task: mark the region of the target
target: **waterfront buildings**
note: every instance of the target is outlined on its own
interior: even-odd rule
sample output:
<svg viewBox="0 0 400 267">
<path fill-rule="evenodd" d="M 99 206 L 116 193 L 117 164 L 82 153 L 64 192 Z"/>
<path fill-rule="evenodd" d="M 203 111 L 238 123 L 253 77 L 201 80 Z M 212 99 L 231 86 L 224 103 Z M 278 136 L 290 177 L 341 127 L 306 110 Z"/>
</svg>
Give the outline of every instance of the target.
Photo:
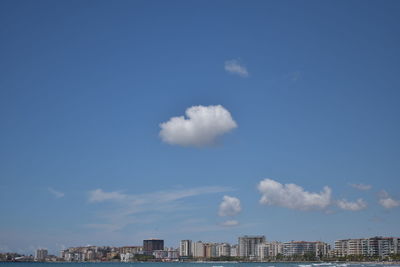
<svg viewBox="0 0 400 267">
<path fill-rule="evenodd" d="M 263 260 L 269 258 L 276 258 L 279 254 L 283 255 L 283 243 L 281 242 L 273 241 L 271 242 L 267 242 L 258 244 L 256 247 L 256 255 L 258 260 Z"/>
<path fill-rule="evenodd" d="M 60 259 L 64 261 L 74 262 L 85 261 L 107 261 L 116 260 L 129 261 L 133 259 L 134 255 L 138 254 L 142 254 L 142 247 L 136 246 L 115 247 L 101 246 L 88 246 L 84 247 L 74 247 L 63 250 L 61 250 L 60 255 Z"/>
<path fill-rule="evenodd" d="M 247 236 L 247 235 L 238 238 L 239 254 L 239 256 L 244 258 L 255 259 L 257 256 L 257 245 L 260 244 L 265 243 L 265 236 Z"/>
<path fill-rule="evenodd" d="M 268 243 L 261 243 L 256 246 L 256 255 L 258 260 L 263 260 L 269 257 L 269 250 L 270 248 Z"/>
<path fill-rule="evenodd" d="M 179 253 L 181 257 L 191 257 L 193 255 L 192 250 L 192 241 L 190 240 L 183 240 L 180 242 Z"/>
<path fill-rule="evenodd" d="M 322 257 L 327 256 L 330 249 L 330 247 L 327 243 L 316 241 L 317 242 L 299 241 L 290 241 L 292 242 L 287 242 L 283 243 L 283 246 L 282 251 L 284 256 L 306 255 L 306 254 L 321 258 Z"/>
<path fill-rule="evenodd" d="M 120 254 L 120 258 L 121 262 L 129 262 L 134 260 L 134 254 L 127 252 L 129 253 L 122 253 Z"/>
<path fill-rule="evenodd" d="M 277 257 L 277 256 L 282 254 L 283 255 L 283 242 L 273 241 L 268 243 L 269 247 L 269 257 Z"/>
<path fill-rule="evenodd" d="M 143 250 L 143 247 L 141 246 L 123 246 L 125 247 L 120 247 L 120 253 L 125 253 L 138 254 L 142 254 Z"/>
<path fill-rule="evenodd" d="M 231 256 L 231 245 L 227 243 L 220 243 L 216 245 L 216 256 L 219 257 L 226 257 Z"/>
<path fill-rule="evenodd" d="M 236 256 L 236 248 L 234 251 L 235 255 L 232 255 L 231 245 L 228 243 L 214 243 L 210 242 L 204 243 L 202 241 L 199 241 L 192 243 L 192 248 L 191 255 L 195 258 L 210 258 L 223 257 Z M 181 248 L 186 246 L 182 246 L 184 242 L 189 240 L 182 240 L 181 243 Z M 180 256 L 182 257 L 182 253 Z M 237 247 L 236 245 L 235 248 Z"/>
<path fill-rule="evenodd" d="M 46 249 L 37 249 L 36 251 L 35 260 L 38 261 L 45 261 L 48 255 L 48 250 Z"/>
<path fill-rule="evenodd" d="M 204 256 L 206 258 L 215 258 L 217 255 L 216 244 L 214 243 L 204 243 L 204 253 L 205 251 Z"/>
<path fill-rule="evenodd" d="M 149 239 L 147 240 L 143 240 L 143 250 L 145 254 L 151 255 L 154 252 L 152 251 L 160 250 L 164 250 L 164 240 L 158 239 Z"/>
<path fill-rule="evenodd" d="M 335 248 L 333 252 L 334 256 L 343 257 L 354 255 L 360 256 L 375 257 L 386 257 L 392 254 L 400 254 L 400 238 L 390 237 L 370 237 L 372 238 L 350 239 L 344 239 L 335 241 Z"/>
<path fill-rule="evenodd" d="M 279 242 L 277 241 L 267 242 L 264 236 L 242 236 L 238 238 L 238 244 L 219 243 L 185 240 L 180 241 L 178 248 L 164 248 L 164 241 L 159 239 L 154 239 L 144 240 L 143 244 L 147 246 L 146 249 L 141 246 L 107 247 L 90 246 L 69 248 L 61 251 L 59 260 L 68 261 L 121 261 L 125 262 L 141 260 L 167 261 L 184 260 L 212 260 L 224 257 L 239 257 L 243 260 L 296 260 L 337 258 L 349 256 L 353 255 L 365 257 L 374 257 L 383 259 L 394 254 L 400 255 L 400 238 L 390 237 L 376 237 L 356 239 L 345 239 L 336 241 L 334 250 L 330 250 L 330 245 L 324 242 L 316 241 L 301 241 Z M 39 252 L 39 249 L 36 254 L 37 260 L 42 259 L 45 252 Z M 49 256 L 47 256 L 47 261 L 49 261 Z"/>
<path fill-rule="evenodd" d="M 192 254 L 194 258 L 204 258 L 205 256 L 205 254 L 204 245 L 202 241 L 198 241 L 194 243 L 192 249 Z"/>
<path fill-rule="evenodd" d="M 168 251 L 167 259 L 170 260 L 175 260 L 179 258 L 179 251 L 172 248 L 171 247 Z"/>
<path fill-rule="evenodd" d="M 239 249 L 238 245 L 236 244 L 237 245 L 232 245 L 230 249 L 230 256 L 233 257 L 238 257 L 239 255 L 238 251 Z"/>
</svg>

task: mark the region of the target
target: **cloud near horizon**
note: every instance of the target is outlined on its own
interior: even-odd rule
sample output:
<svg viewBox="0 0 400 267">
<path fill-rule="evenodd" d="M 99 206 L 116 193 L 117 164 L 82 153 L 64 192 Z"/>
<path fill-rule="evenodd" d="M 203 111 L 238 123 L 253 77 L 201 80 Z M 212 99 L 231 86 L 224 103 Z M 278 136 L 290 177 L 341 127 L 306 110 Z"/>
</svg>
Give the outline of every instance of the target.
<svg viewBox="0 0 400 267">
<path fill-rule="evenodd" d="M 366 191 L 371 189 L 373 187 L 370 185 L 365 184 L 359 183 L 361 184 L 350 184 L 350 186 L 358 190 L 362 191 Z"/>
<path fill-rule="evenodd" d="M 108 231 L 114 231 L 119 230 L 130 224 L 137 223 L 151 223 L 155 216 L 161 216 L 160 213 L 167 213 L 184 208 L 185 203 L 178 201 L 187 198 L 202 195 L 227 192 L 233 190 L 229 187 L 215 186 L 207 186 L 203 187 L 198 187 L 183 189 L 178 189 L 152 192 L 143 194 L 124 194 L 119 191 L 106 192 L 101 189 L 96 189 L 88 192 L 88 203 L 95 203 L 108 202 L 113 204 L 111 209 L 106 210 L 99 215 L 99 220 L 94 223 L 89 223 L 84 226 L 94 229 L 102 229 Z"/>
<path fill-rule="evenodd" d="M 337 206 L 341 209 L 351 211 L 358 211 L 367 208 L 367 204 L 363 199 L 359 198 L 354 202 L 348 201 L 345 199 L 344 199 L 337 201 Z"/>
<path fill-rule="evenodd" d="M 236 220 L 228 220 L 224 222 L 221 224 L 221 225 L 225 227 L 231 227 L 239 225 L 239 222 Z"/>
<path fill-rule="evenodd" d="M 301 186 L 294 184 L 282 184 L 274 180 L 268 178 L 261 181 L 258 185 L 258 189 L 262 195 L 260 202 L 261 204 L 273 206 L 278 206 L 296 210 L 314 210 L 323 209 L 327 207 L 331 204 L 331 189 L 326 185 L 320 193 L 313 193 L 305 191 Z"/>
<path fill-rule="evenodd" d="M 115 201 L 116 200 L 123 200 L 127 198 L 127 195 L 121 193 L 116 191 L 112 192 L 106 192 L 101 189 L 97 189 L 89 192 L 89 197 L 88 201 L 93 203 L 96 202 L 102 202 L 111 200 Z"/>
<path fill-rule="evenodd" d="M 386 209 L 391 209 L 400 206 L 400 200 L 393 199 L 385 190 L 382 190 L 379 194 L 379 204 Z"/>
<path fill-rule="evenodd" d="M 245 66 L 241 65 L 238 60 L 227 60 L 229 61 L 225 61 L 224 69 L 229 73 L 238 75 L 244 78 L 249 76 L 249 74 Z"/>
<path fill-rule="evenodd" d="M 187 109 L 185 113 L 187 118 L 183 116 L 173 117 L 166 122 L 160 124 L 161 130 L 159 134 L 161 138 L 164 142 L 172 145 L 189 146 L 193 146 L 198 147 L 211 145 L 215 143 L 218 137 L 229 132 L 238 126 L 237 124 L 233 119 L 229 111 L 220 105 L 212 106 L 193 106 Z"/>
<path fill-rule="evenodd" d="M 219 209 L 219 213 L 218 211 L 219 216 L 223 217 L 224 216 L 233 216 L 238 214 L 241 210 L 241 204 L 239 199 L 235 197 L 231 197 L 226 195 L 223 197 L 223 201 L 220 204 Z"/>
</svg>

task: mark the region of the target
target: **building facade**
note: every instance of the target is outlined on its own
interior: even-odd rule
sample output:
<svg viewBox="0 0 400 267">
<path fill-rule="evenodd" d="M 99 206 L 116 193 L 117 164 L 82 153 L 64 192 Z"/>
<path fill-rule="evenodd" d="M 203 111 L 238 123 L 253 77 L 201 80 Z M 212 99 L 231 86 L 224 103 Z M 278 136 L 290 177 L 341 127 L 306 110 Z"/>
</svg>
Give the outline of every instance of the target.
<svg viewBox="0 0 400 267">
<path fill-rule="evenodd" d="M 372 238 L 352 239 L 347 239 L 339 240 L 335 241 L 335 245 L 334 254 L 339 257 L 344 257 L 354 255 L 372 257 L 386 257 L 392 254 L 400 254 L 400 238 L 392 237 L 370 237 Z"/>
<path fill-rule="evenodd" d="M 37 249 L 36 251 L 35 260 L 40 261 L 45 261 L 48 255 L 48 253 L 47 249 Z"/>
<path fill-rule="evenodd" d="M 265 240 L 265 236 L 243 236 L 238 238 L 239 254 L 240 257 L 253 259 L 257 258 L 257 245 L 260 244 L 265 243 L 266 239 Z"/>
<path fill-rule="evenodd" d="M 191 257 L 193 255 L 192 252 L 192 241 L 190 240 L 182 240 L 180 243 L 180 247 L 179 251 L 180 257 Z"/>
<path fill-rule="evenodd" d="M 194 243 L 193 242 L 192 250 L 192 254 L 194 258 L 203 258 L 205 257 L 205 253 L 204 244 L 202 241 L 198 241 Z"/>
<path fill-rule="evenodd" d="M 214 243 L 205 243 L 204 246 L 205 258 L 213 258 L 217 257 L 217 245 Z"/>
<path fill-rule="evenodd" d="M 283 243 L 283 247 L 282 251 L 284 256 L 304 255 L 308 254 L 313 255 L 317 257 L 323 257 L 328 255 L 330 247 L 329 244 L 322 242 L 316 241 L 318 242 L 298 241 L 290 241 L 292 242 L 287 242 Z"/>
<path fill-rule="evenodd" d="M 230 249 L 230 256 L 233 257 L 238 257 L 239 253 L 238 252 L 239 249 L 237 243 L 236 245 L 232 245 Z"/>
<path fill-rule="evenodd" d="M 231 255 L 231 248 L 230 244 L 226 243 L 220 243 L 216 245 L 216 251 L 217 257 L 226 257 Z"/>
<path fill-rule="evenodd" d="M 149 239 L 147 240 L 143 240 L 143 250 L 145 254 L 149 254 L 151 255 L 153 251 L 160 250 L 164 250 L 164 240 L 158 239 Z"/>
</svg>

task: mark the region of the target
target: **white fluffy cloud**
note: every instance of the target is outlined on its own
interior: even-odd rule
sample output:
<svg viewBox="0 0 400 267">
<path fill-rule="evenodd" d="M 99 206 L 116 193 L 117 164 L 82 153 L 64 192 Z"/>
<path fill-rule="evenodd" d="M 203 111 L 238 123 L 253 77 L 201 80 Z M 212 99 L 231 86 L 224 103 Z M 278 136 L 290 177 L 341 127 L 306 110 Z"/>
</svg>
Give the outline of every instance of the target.
<svg viewBox="0 0 400 267">
<path fill-rule="evenodd" d="M 371 189 L 373 187 L 370 185 L 363 184 L 359 183 L 361 184 L 351 184 L 349 185 L 356 189 L 363 191 L 366 191 Z"/>
<path fill-rule="evenodd" d="M 223 197 L 223 201 L 220 203 L 219 210 L 219 216 L 233 216 L 237 214 L 241 211 L 241 204 L 239 199 L 235 197 L 231 197 L 226 195 Z"/>
<path fill-rule="evenodd" d="M 387 192 L 383 190 L 383 191 L 380 192 L 379 197 L 379 204 L 385 208 L 388 209 L 394 208 L 400 206 L 400 200 L 396 200 L 391 197 Z"/>
<path fill-rule="evenodd" d="M 331 203 L 331 189 L 325 185 L 324 190 L 319 193 L 312 193 L 305 191 L 302 187 L 295 184 L 282 184 L 274 180 L 270 179 L 263 179 L 258 185 L 258 189 L 262 195 L 259 203 L 267 205 L 272 205 L 284 207 L 292 209 L 301 210 L 324 209 Z"/>
<path fill-rule="evenodd" d="M 159 134 L 162 140 L 168 144 L 186 146 L 195 146 L 199 147 L 213 144 L 215 142 L 216 138 L 228 132 L 237 127 L 236 123 L 233 119 L 229 111 L 220 105 L 212 106 L 203 106 L 193 106 L 187 109 L 185 113 L 187 118 L 183 116 L 177 117 L 173 117 L 168 121 L 160 124 L 161 130 Z"/>
<path fill-rule="evenodd" d="M 239 225 L 239 222 L 235 220 L 228 220 L 224 222 L 223 221 L 222 226 L 228 227 L 231 227 Z"/>
<path fill-rule="evenodd" d="M 348 201 L 345 199 L 344 199 L 337 201 L 337 206 L 342 209 L 345 210 L 354 211 L 358 211 L 366 208 L 367 206 L 367 204 L 363 199 L 359 198 L 361 199 L 356 199 L 358 200 L 354 202 Z"/>
<path fill-rule="evenodd" d="M 248 71 L 247 71 L 246 67 L 243 66 L 239 64 L 240 63 L 236 60 L 229 60 L 225 62 L 225 66 L 224 67 L 227 72 L 234 74 L 236 74 L 242 77 L 248 77 L 249 75 Z"/>
</svg>

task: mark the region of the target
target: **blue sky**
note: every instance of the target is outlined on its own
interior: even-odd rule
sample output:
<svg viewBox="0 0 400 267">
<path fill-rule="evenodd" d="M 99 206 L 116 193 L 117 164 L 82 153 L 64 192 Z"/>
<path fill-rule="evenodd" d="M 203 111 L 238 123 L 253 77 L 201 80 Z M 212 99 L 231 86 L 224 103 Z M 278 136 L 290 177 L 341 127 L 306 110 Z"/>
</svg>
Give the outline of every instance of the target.
<svg viewBox="0 0 400 267">
<path fill-rule="evenodd" d="M 176 246 L 181 239 L 236 242 L 238 235 L 265 234 L 268 240 L 320 240 L 330 242 L 342 238 L 380 235 L 399 236 L 400 204 L 400 104 L 400 51 L 400 3 L 396 1 L 54 1 L 7 1 L 0 2 L 0 211 L 0 250 L 30 253 L 40 246 L 56 254 L 63 247 L 85 245 L 139 245 L 144 238 L 165 238 L 167 246 Z"/>
</svg>

